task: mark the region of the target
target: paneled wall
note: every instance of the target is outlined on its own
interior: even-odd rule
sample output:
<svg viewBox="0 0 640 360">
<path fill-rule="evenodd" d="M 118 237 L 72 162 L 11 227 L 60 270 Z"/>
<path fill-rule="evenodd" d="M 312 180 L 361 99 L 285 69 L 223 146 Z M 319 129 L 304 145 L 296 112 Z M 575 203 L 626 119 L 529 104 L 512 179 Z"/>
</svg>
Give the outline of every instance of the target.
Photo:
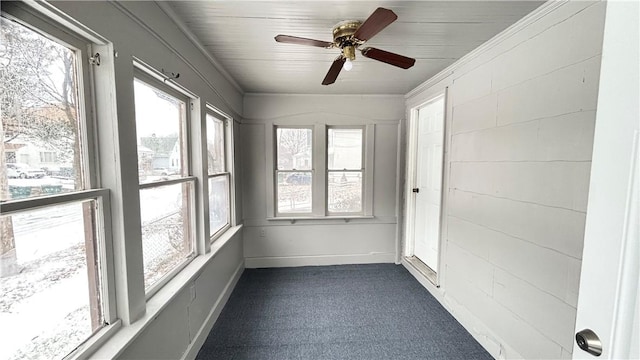
<svg viewBox="0 0 640 360">
<path fill-rule="evenodd" d="M 319 265 L 359 263 L 394 262 L 396 253 L 397 199 L 397 176 L 400 169 L 397 159 L 398 153 L 399 124 L 404 115 L 404 105 L 402 96 L 304 95 L 246 95 L 244 103 L 244 119 L 241 128 L 244 225 L 244 252 L 247 267 Z M 266 153 L 275 151 L 267 146 L 267 137 L 273 136 L 273 124 L 286 124 L 293 125 L 312 125 L 316 124 L 339 125 L 374 125 L 373 219 L 321 219 L 288 221 L 269 219 L 268 197 L 273 196 L 266 177 L 272 176 Z"/>
<path fill-rule="evenodd" d="M 548 4 L 475 53 L 465 58 L 437 82 L 413 91 L 407 99 L 409 108 L 425 100 L 433 93 L 448 87 L 447 142 L 442 259 L 439 289 L 428 287 L 494 356 L 509 358 L 571 358 L 582 251 L 600 67 L 605 3 L 601 2 L 571 2 L 563 4 Z"/>
</svg>

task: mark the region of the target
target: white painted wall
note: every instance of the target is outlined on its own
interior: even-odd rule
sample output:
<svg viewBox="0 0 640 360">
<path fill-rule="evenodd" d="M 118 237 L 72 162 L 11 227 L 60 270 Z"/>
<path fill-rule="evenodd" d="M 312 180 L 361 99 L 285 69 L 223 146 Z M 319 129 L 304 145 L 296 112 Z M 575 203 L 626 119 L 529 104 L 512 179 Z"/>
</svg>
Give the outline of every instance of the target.
<svg viewBox="0 0 640 360">
<path fill-rule="evenodd" d="M 497 358 L 557 359 L 571 357 L 580 272 L 601 55 L 605 4 L 601 2 L 571 2 L 562 4 L 551 2 L 408 95 L 407 104 L 409 110 L 448 86 L 447 127 L 442 261 L 439 289 L 422 280 L 425 285 L 480 342 Z"/>
<path fill-rule="evenodd" d="M 396 253 L 397 208 L 396 173 L 398 166 L 398 128 L 400 120 L 404 118 L 404 105 L 402 96 L 304 95 L 276 95 L 246 94 L 244 101 L 244 120 L 241 126 L 244 226 L 244 252 L 247 267 L 293 266 L 387 262 L 394 262 Z M 267 148 L 267 136 L 271 136 L 273 123 L 284 123 L 301 125 L 326 124 L 360 125 L 375 124 L 373 200 L 373 219 L 354 219 L 349 221 L 330 219 L 298 220 L 294 223 L 281 220 L 268 220 L 268 167 L 266 154 L 274 150 Z"/>
<path fill-rule="evenodd" d="M 213 245 L 211 252 L 199 256 L 163 288 L 149 299 L 145 299 L 142 272 L 137 164 L 133 95 L 133 63 L 134 57 L 155 69 L 181 74 L 177 82 L 199 96 L 194 109 L 204 112 L 205 104 L 209 103 L 239 121 L 242 110 L 242 93 L 216 69 L 155 2 L 111 2 L 55 1 L 53 5 L 107 39 L 119 56 L 115 58 L 105 53 L 103 67 L 113 66 L 115 91 L 104 85 L 99 91 L 109 93 L 117 108 L 117 121 L 99 118 L 98 134 L 101 141 L 114 141 L 108 148 L 116 151 L 101 154 L 102 185 L 112 190 L 112 214 L 117 267 L 116 276 L 118 303 L 118 313 L 124 324 L 92 357 L 97 358 L 173 359 L 185 356 L 194 357 L 243 269 L 242 230 L 234 227 L 225 239 Z M 236 218 L 241 219 L 241 188 L 236 186 Z M 206 193 L 206 181 L 197 188 L 199 192 Z M 205 225 L 198 224 L 201 237 Z M 234 178 L 239 182 L 239 170 Z M 239 133 L 236 122 L 236 141 Z M 201 140 L 191 138 L 196 144 Z"/>
<path fill-rule="evenodd" d="M 577 296 L 602 33 L 603 3 L 578 2 L 559 5 L 553 10 L 495 42 L 491 48 L 463 61 L 449 73 L 411 93 L 406 102 L 410 107 L 449 86 L 447 162 L 445 177 L 443 265 L 441 275 L 441 289 L 428 288 L 496 357 L 569 358 Z M 137 256 L 139 217 L 128 205 L 137 198 L 136 148 L 133 133 L 133 72 L 131 62 L 134 56 L 156 68 L 181 73 L 179 82 L 233 117 L 245 116 L 236 144 L 242 179 L 237 194 L 239 214 L 247 226 L 199 270 L 199 275 L 180 283 L 174 296 L 159 308 L 146 308 L 158 316 L 145 320 L 145 300 L 140 295 L 141 276 L 130 278 L 128 290 L 137 301 L 126 311 L 133 327 L 142 318 L 147 324 L 121 351 L 121 358 L 179 358 L 187 352 L 192 355 L 211 321 L 218 300 L 224 300 L 225 286 L 232 285 L 244 255 L 249 266 L 276 266 L 395 261 L 397 228 L 398 167 L 403 167 L 398 146 L 405 141 L 398 131 L 404 129 L 405 105 L 401 96 L 244 95 L 225 79 L 178 29 L 155 2 L 122 2 L 119 7 L 107 2 L 55 2 L 58 7 L 113 42 L 119 55 L 115 62 L 118 111 L 119 156 L 123 161 L 110 176 L 123 203 L 114 203 L 114 221 L 122 226 L 120 244 Z M 267 220 L 266 183 L 265 140 L 273 121 L 324 122 L 337 120 L 375 125 L 374 219 L 350 220 L 303 220 L 293 223 Z M 128 258 L 126 265 L 139 270 L 143 266 Z"/>
</svg>

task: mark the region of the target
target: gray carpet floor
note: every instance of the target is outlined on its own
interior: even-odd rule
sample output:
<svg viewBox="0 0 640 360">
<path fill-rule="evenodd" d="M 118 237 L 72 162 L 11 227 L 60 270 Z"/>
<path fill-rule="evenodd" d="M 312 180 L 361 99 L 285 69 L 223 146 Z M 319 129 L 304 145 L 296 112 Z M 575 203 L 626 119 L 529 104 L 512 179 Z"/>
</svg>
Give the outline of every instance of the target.
<svg viewBox="0 0 640 360">
<path fill-rule="evenodd" d="M 274 360 L 279 359 L 493 359 L 452 316 L 401 266 L 390 264 L 362 265 L 260 269 L 246 269 L 241 277 L 228 302 L 197 356 L 198 360 L 255 359 Z"/>
</svg>

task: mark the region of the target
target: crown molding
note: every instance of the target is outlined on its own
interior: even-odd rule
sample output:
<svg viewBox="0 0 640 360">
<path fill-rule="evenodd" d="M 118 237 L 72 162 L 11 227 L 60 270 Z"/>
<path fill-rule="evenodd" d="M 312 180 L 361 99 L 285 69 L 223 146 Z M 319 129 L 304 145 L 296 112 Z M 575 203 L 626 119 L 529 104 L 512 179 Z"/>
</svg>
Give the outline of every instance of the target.
<svg viewBox="0 0 640 360">
<path fill-rule="evenodd" d="M 176 25 L 185 36 L 191 41 L 193 45 L 201 51 L 201 52 L 211 63 L 225 78 L 228 81 L 244 96 L 245 92 L 237 82 L 224 68 L 203 45 L 198 38 L 187 26 L 171 7 L 167 1 L 154 1 L 159 7 Z"/>
<path fill-rule="evenodd" d="M 182 61 L 188 67 L 209 87 L 228 108 L 237 114 L 241 114 L 243 109 L 237 109 L 232 104 L 200 70 L 180 52 L 144 21 L 119 2 L 117 1 L 110 0 L 109 3 L 140 26 L 155 38 Z M 154 4 L 159 5 L 155 1 Z"/>
<path fill-rule="evenodd" d="M 346 97 L 369 98 L 404 98 L 404 94 L 364 94 L 342 93 L 331 94 L 323 93 L 318 94 L 316 93 L 256 93 L 252 92 L 243 94 L 247 97 L 311 97 L 315 98 L 320 97 L 337 97 L 342 98 Z"/>
</svg>

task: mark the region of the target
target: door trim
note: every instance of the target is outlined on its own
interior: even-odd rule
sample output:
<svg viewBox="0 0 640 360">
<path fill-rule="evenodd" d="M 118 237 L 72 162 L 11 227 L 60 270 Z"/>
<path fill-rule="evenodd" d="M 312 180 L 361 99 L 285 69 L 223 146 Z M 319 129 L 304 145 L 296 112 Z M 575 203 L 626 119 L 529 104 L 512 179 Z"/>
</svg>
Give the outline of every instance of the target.
<svg viewBox="0 0 640 360">
<path fill-rule="evenodd" d="M 420 260 L 414 256 L 415 206 L 415 199 L 412 190 L 416 185 L 417 177 L 416 165 L 417 155 L 417 128 L 418 114 L 419 110 L 441 99 L 444 99 L 443 122 L 443 151 L 442 162 L 441 191 L 440 195 L 441 199 L 439 228 L 438 249 L 438 264 L 437 269 L 433 269 L 421 262 L 425 267 L 434 272 L 434 276 L 425 276 L 435 285 L 440 287 L 440 276 L 442 260 L 442 254 L 444 214 L 443 211 L 444 206 L 445 178 L 448 149 L 447 135 L 448 131 L 447 121 L 448 117 L 448 86 L 443 91 L 431 96 L 425 101 L 409 109 L 409 118 L 407 130 L 407 155 L 406 162 L 405 203 L 406 215 L 404 218 L 404 241 L 402 249 L 402 256 L 407 262 L 410 259 Z"/>
</svg>

